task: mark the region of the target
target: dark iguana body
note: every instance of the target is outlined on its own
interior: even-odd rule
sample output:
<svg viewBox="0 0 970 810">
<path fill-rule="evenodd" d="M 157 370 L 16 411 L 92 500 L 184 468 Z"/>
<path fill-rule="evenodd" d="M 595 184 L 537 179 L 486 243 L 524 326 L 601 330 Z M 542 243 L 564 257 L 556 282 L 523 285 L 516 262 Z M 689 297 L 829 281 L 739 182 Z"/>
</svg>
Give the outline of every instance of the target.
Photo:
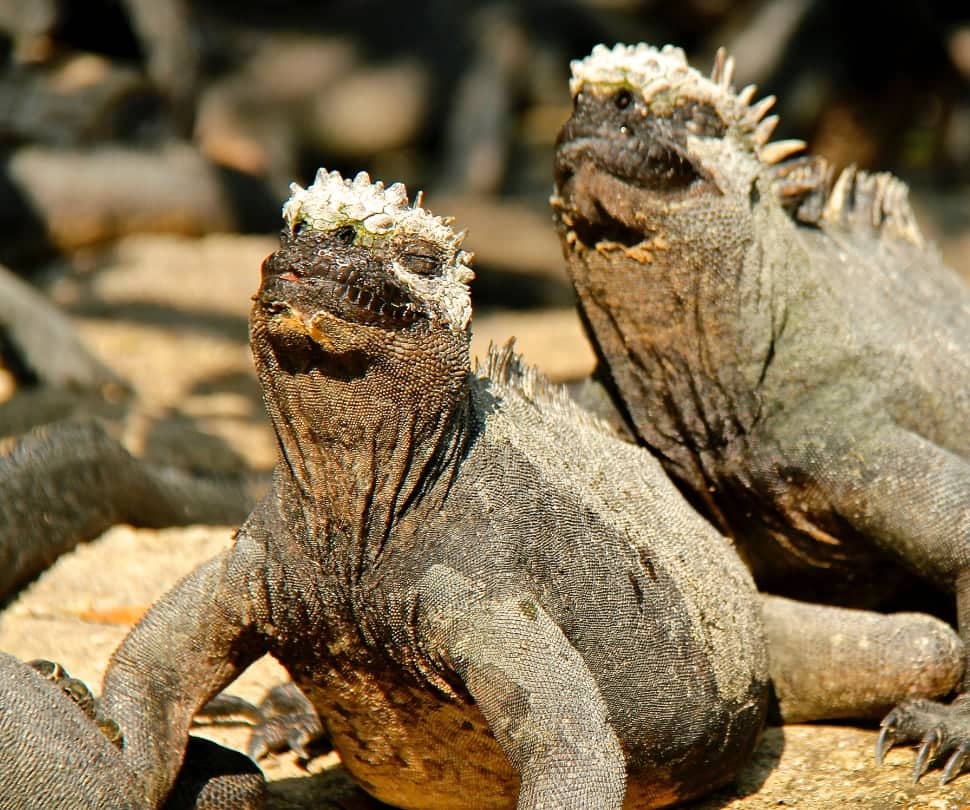
<svg viewBox="0 0 970 810">
<path fill-rule="evenodd" d="M 348 770 L 368 792 L 398 807 L 653 807 L 695 795 L 729 779 L 754 747 L 765 713 L 767 678 L 760 608 L 747 573 L 728 543 L 690 508 L 644 451 L 618 440 L 507 353 L 494 355 L 480 376 L 468 370 L 468 257 L 447 225 L 408 203 L 405 190 L 321 173 L 309 190 L 294 189 L 281 249 L 266 261 L 252 313 L 252 341 L 257 370 L 281 449 L 273 489 L 240 529 L 234 547 L 194 572 L 152 609 L 112 657 L 102 700 L 125 734 L 124 760 L 143 779 L 152 804 L 158 805 L 174 779 L 192 714 L 262 652 L 271 651 L 317 708 Z"/>
<path fill-rule="evenodd" d="M 831 185 L 829 170 L 821 159 L 783 160 L 802 146 L 797 142 L 768 142 L 776 120 L 764 116 L 772 100 L 751 104 L 754 88 L 732 91 L 730 62 L 720 57 L 710 81 L 688 67 L 681 50 L 638 47 L 597 48 L 590 58 L 573 64 L 574 113 L 559 137 L 554 205 L 581 311 L 602 362 L 601 371 L 635 435 L 650 447 L 693 501 L 735 539 L 764 588 L 844 602 L 897 587 L 902 576 L 914 573 L 955 597 L 961 636 L 970 634 L 970 292 L 922 239 L 906 201 L 905 187 L 892 177 L 847 170 Z M 926 730 L 942 729 L 928 749 L 957 752 L 943 778 L 959 768 L 970 739 L 962 701 L 952 707 L 920 705 L 918 719 L 905 707 L 888 717 L 885 739 L 921 737 Z"/>
<path fill-rule="evenodd" d="M 0 403 L 0 598 L 5 598 L 79 542 L 96 537 L 112 525 L 125 522 L 149 528 L 196 523 L 239 523 L 266 485 L 241 469 L 218 473 L 194 469 L 175 448 L 164 461 L 133 456 L 116 436 L 133 399 L 122 381 L 81 346 L 69 321 L 25 282 L 0 268 L 0 365 L 19 385 L 10 399 Z"/>
</svg>

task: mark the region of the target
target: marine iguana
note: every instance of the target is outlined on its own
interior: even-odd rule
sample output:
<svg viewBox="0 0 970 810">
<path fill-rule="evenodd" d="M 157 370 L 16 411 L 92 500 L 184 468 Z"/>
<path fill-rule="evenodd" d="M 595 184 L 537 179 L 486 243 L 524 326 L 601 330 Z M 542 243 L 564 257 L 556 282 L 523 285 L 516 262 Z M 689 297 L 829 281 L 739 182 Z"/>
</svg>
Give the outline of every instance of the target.
<svg viewBox="0 0 970 810">
<path fill-rule="evenodd" d="M 0 405 L 0 599 L 8 597 L 19 587 L 50 565 L 61 554 L 121 521 L 148 528 L 197 523 L 238 524 L 266 488 L 260 477 L 240 469 L 223 475 L 171 462 L 181 460 L 176 449 L 164 460 L 134 456 L 119 440 L 117 427 L 123 423 L 134 402 L 129 386 L 82 345 L 68 319 L 31 286 L 0 267 L 0 366 L 18 385 L 12 396 Z"/>
<path fill-rule="evenodd" d="M 805 145 L 799 141 L 769 141 L 778 119 L 767 115 L 772 97 L 753 103 L 755 87 L 732 90 L 732 61 L 720 53 L 709 80 L 689 66 L 681 49 L 599 45 L 588 58 L 572 64 L 573 113 L 558 137 L 553 206 L 583 320 L 600 359 L 600 375 L 634 435 L 651 449 L 695 505 L 734 538 L 761 588 L 846 603 L 861 591 L 890 590 L 912 573 L 954 597 L 962 639 L 970 637 L 970 292 L 923 239 L 907 202 L 905 185 L 891 176 L 847 169 L 836 177 L 821 157 L 792 157 Z M 876 758 L 897 741 L 920 740 L 915 779 L 937 758 L 948 755 L 942 782 L 958 773 L 970 748 L 970 709 L 964 695 L 951 705 L 908 701 L 884 718 Z"/>
<path fill-rule="evenodd" d="M 251 316 L 251 341 L 258 375 L 280 447 L 273 488 L 239 530 L 233 547 L 190 574 L 150 610 L 112 656 L 102 692 L 105 710 L 124 730 L 124 764 L 140 777 L 152 807 L 162 802 L 178 770 L 192 714 L 267 650 L 282 662 L 319 712 L 347 769 L 368 793 L 397 807 L 655 807 L 690 798 L 727 781 L 752 752 L 764 719 L 768 687 L 761 609 L 749 574 L 727 541 L 690 508 L 648 453 L 616 437 L 507 351 L 493 352 L 478 374 L 469 365 L 469 257 L 448 225 L 408 200 L 406 189 L 321 171 L 309 189 L 292 188 L 279 250 L 265 261 Z"/>
</svg>

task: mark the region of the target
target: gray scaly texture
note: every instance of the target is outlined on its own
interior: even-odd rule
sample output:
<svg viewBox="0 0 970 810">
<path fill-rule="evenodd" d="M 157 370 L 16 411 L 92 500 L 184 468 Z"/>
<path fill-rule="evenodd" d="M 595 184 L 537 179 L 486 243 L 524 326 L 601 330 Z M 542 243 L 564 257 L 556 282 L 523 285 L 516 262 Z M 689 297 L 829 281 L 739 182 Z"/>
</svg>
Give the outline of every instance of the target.
<svg viewBox="0 0 970 810">
<path fill-rule="evenodd" d="M 632 433 L 652 450 L 695 505 L 735 540 L 762 588 L 844 604 L 877 605 L 915 576 L 954 598 L 960 636 L 970 636 L 970 292 L 920 235 L 900 180 L 849 169 L 836 176 L 821 158 L 793 157 L 805 144 L 769 139 L 778 119 L 766 115 L 774 99 L 753 102 L 756 88 L 732 89 L 732 61 L 721 52 L 709 79 L 689 66 L 679 48 L 639 45 L 595 48 L 591 56 L 573 64 L 574 111 L 558 138 L 553 205 L 582 315 L 601 361 L 600 374 Z M 957 773 L 970 746 L 970 715 L 962 698 L 954 704 L 904 704 L 886 718 L 878 756 L 895 740 L 924 740 L 915 771 L 917 779 L 935 755 L 950 754 L 943 781 Z"/>
<path fill-rule="evenodd" d="M 654 460 L 578 408 L 507 350 L 493 352 L 479 372 L 469 369 L 469 257 L 446 222 L 411 204 L 403 187 L 321 172 L 310 189 L 293 188 L 280 249 L 265 261 L 251 316 L 252 353 L 281 452 L 272 490 L 240 528 L 233 547 L 196 570 L 154 606 L 113 655 L 104 685 L 104 710 L 123 728 L 125 764 L 139 776 L 152 807 L 161 804 L 177 772 L 192 714 L 267 650 L 281 661 L 316 708 L 349 773 L 373 796 L 401 808 L 642 808 L 662 806 L 706 792 L 730 779 L 752 751 L 765 716 L 767 677 L 761 610 L 749 575 L 728 542 L 689 507 Z"/>
</svg>

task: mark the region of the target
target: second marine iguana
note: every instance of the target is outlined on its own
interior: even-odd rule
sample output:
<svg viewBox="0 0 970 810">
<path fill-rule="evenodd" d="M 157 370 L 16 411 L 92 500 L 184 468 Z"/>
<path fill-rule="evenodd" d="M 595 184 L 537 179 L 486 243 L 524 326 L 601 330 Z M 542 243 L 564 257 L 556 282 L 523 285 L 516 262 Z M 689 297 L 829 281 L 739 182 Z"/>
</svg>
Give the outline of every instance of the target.
<svg viewBox="0 0 970 810">
<path fill-rule="evenodd" d="M 789 158 L 805 145 L 796 141 L 769 141 L 777 120 L 766 115 L 773 98 L 753 103 L 755 88 L 733 91 L 731 62 L 722 52 L 709 79 L 688 66 L 681 49 L 640 46 L 597 47 L 587 59 L 573 63 L 573 112 L 558 138 L 553 205 L 584 323 L 600 358 L 600 374 L 637 438 L 648 445 L 695 504 L 736 540 L 760 587 L 845 603 L 854 592 L 888 589 L 914 574 L 954 597 L 960 635 L 970 637 L 970 292 L 920 235 L 900 180 L 848 169 L 836 177 L 822 158 Z M 896 741 L 922 740 L 914 773 L 917 779 L 933 759 L 948 755 L 943 782 L 958 773 L 970 748 L 970 671 L 954 704 L 909 701 L 884 719 L 876 757 Z"/>
<path fill-rule="evenodd" d="M 469 365 L 469 257 L 448 224 L 409 202 L 405 188 L 320 172 L 309 189 L 293 188 L 279 250 L 265 261 L 251 316 L 251 344 L 267 408 L 278 436 L 280 456 L 272 489 L 239 530 L 233 547 L 193 572 L 150 610 L 113 655 L 104 682 L 103 705 L 124 731 L 124 762 L 142 781 L 151 805 L 160 805 L 176 775 L 193 713 L 267 650 L 280 660 L 320 714 L 347 770 L 368 793 L 401 808 L 647 808 L 684 800 L 728 781 L 753 750 L 766 713 L 767 673 L 761 610 L 750 576 L 728 542 L 693 511 L 646 452 L 621 440 L 506 351 L 493 353 L 479 374 Z"/>
</svg>

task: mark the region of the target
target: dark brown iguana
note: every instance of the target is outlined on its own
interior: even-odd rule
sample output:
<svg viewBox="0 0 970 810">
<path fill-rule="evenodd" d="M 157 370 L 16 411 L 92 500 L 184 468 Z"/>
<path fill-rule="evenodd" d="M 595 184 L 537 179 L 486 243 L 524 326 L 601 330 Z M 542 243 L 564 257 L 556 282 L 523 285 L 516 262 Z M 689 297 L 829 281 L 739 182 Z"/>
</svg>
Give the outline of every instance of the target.
<svg viewBox="0 0 970 810">
<path fill-rule="evenodd" d="M 600 373 L 634 434 L 652 450 L 695 504 L 734 538 L 764 589 L 846 603 L 878 589 L 891 592 L 912 573 L 955 597 L 960 634 L 970 635 L 970 293 L 920 235 L 899 180 L 848 169 L 835 178 L 822 158 L 788 158 L 804 145 L 796 141 L 772 142 L 771 97 L 752 104 L 755 88 L 731 89 L 732 61 L 720 55 L 709 80 L 688 66 L 682 50 L 642 46 L 597 47 L 589 58 L 573 63 L 574 112 L 559 136 L 553 204 L 582 315 L 601 361 Z M 876 757 L 896 741 L 922 740 L 915 773 L 917 779 L 932 760 L 949 754 L 942 781 L 957 774 L 970 747 L 970 704 L 961 696 L 951 705 L 905 702 L 885 718 Z"/>
</svg>

